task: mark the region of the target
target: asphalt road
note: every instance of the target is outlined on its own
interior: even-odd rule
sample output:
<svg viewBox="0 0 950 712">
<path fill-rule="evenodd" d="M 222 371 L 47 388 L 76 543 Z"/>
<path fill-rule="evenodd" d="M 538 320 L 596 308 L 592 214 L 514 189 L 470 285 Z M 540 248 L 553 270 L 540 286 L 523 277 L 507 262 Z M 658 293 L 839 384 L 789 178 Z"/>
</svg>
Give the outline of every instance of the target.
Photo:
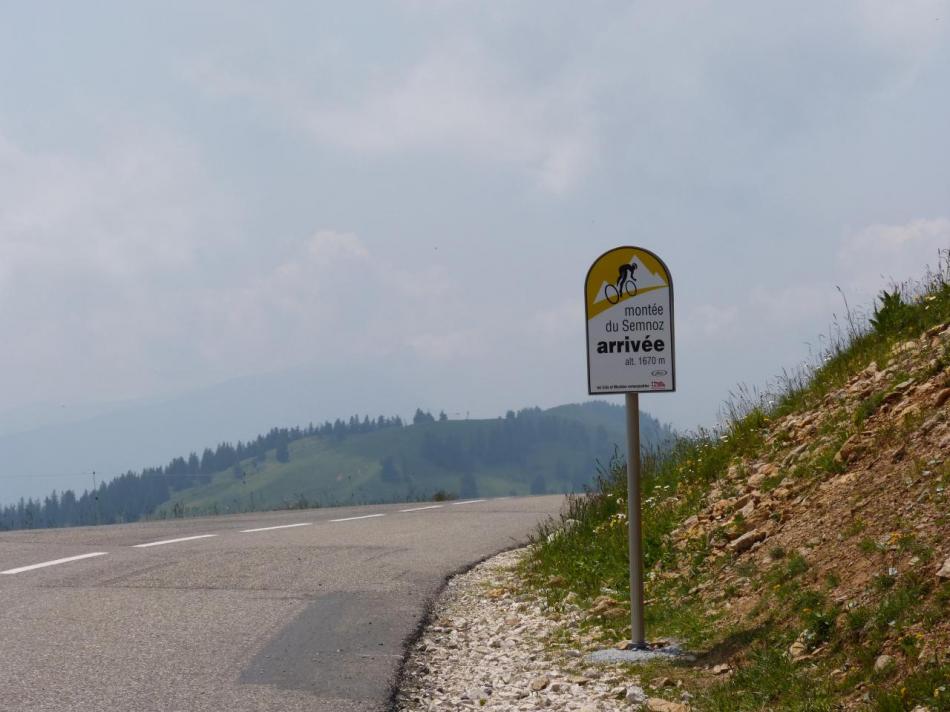
<svg viewBox="0 0 950 712">
<path fill-rule="evenodd" d="M 115 526 L 0 533 L 0 711 L 208 711 L 343 712 L 385 709 L 391 683 L 402 659 L 404 640 L 416 629 L 426 606 L 449 573 L 525 540 L 535 524 L 561 509 L 561 495 L 435 504 L 425 503 L 265 513 Z"/>
</svg>

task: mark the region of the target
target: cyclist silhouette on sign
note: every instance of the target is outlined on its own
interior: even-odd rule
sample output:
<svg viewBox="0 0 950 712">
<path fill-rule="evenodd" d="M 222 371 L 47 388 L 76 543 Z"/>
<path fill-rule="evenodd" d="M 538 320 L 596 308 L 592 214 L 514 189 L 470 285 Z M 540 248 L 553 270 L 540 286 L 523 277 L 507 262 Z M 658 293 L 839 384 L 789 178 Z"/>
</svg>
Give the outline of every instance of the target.
<svg viewBox="0 0 950 712">
<path fill-rule="evenodd" d="M 624 293 L 631 297 L 636 295 L 637 291 L 637 284 L 634 275 L 638 265 L 634 264 L 624 264 L 620 266 L 616 286 L 609 284 L 605 286 L 605 295 L 608 301 L 613 304 L 618 303 Z"/>
</svg>

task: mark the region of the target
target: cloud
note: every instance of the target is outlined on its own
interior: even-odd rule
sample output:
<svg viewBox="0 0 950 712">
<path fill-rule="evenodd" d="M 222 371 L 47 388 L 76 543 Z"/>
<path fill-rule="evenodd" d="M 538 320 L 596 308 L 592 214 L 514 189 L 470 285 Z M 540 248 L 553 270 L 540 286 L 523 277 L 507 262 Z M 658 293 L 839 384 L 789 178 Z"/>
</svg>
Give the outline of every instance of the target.
<svg viewBox="0 0 950 712">
<path fill-rule="evenodd" d="M 214 253 L 229 233 L 227 224 L 218 221 L 225 201 L 202 174 L 192 148 L 164 134 L 144 131 L 139 137 L 120 136 L 93 161 L 75 153 L 28 153 L 0 135 L 0 257 L 9 270 L 15 265 L 21 282 L 37 287 L 40 272 L 47 279 L 41 288 L 56 293 L 85 274 L 95 277 L 99 286 L 142 283 L 168 270 L 187 269 L 204 253 Z"/>
<path fill-rule="evenodd" d="M 256 115 L 307 138 L 316 146 L 374 157 L 448 155 L 475 165 L 515 170 L 543 190 L 562 197 L 592 179 L 618 155 L 625 157 L 624 170 L 666 180 L 760 185 L 772 162 L 800 158 L 804 140 L 828 134 L 835 140 L 863 122 L 863 110 L 896 88 L 907 86 L 946 36 L 950 0 L 856 0 L 803 11 L 797 4 L 734 3 L 728 13 L 710 2 L 681 6 L 650 0 L 632 5 L 609 3 L 592 7 L 550 2 L 492 8 L 465 2 L 406 2 L 390 19 L 421 29 L 405 41 L 395 36 L 367 47 L 367 36 L 325 36 L 313 38 L 304 52 L 289 48 L 279 69 L 269 67 L 270 47 L 263 62 L 249 63 L 246 55 L 206 54 L 184 66 L 183 74 L 205 94 L 243 101 Z"/>
<path fill-rule="evenodd" d="M 92 159 L 77 152 L 30 151 L 0 133 L 0 329 L 16 336 L 16 348 L 0 350 L 0 387 L 9 406 L 38 400 L 107 399 L 167 393 L 247 374 L 315 362 L 344 362 L 371 351 L 378 356 L 408 348 L 422 360 L 443 359 L 466 348 L 466 339 L 479 340 L 476 327 L 443 334 L 443 326 L 460 301 L 445 270 L 434 264 L 416 263 L 409 266 L 383 261 L 353 232 L 322 227 L 299 239 L 280 235 L 272 244 L 249 241 L 238 226 L 242 208 L 223 196 L 204 169 L 200 155 L 185 141 L 144 127 L 114 136 Z M 42 373 L 43 379 L 22 377 Z"/>
<path fill-rule="evenodd" d="M 942 217 L 914 219 L 903 224 L 873 224 L 844 236 L 837 257 L 848 286 L 862 293 L 865 298 L 889 284 L 922 277 L 926 267 L 937 268 L 939 251 L 950 250 L 950 219 Z"/>
<path fill-rule="evenodd" d="M 906 0 L 896 3 L 885 0 L 862 0 L 857 3 L 858 23 L 870 40 L 891 51 L 904 56 L 914 63 L 931 51 L 947 32 L 947 22 L 950 18 L 950 0 Z"/>
<path fill-rule="evenodd" d="M 80 390 L 100 389 L 100 399 L 128 393 L 125 389 L 132 381 L 151 382 L 152 372 L 140 368 L 149 349 L 161 348 L 161 340 L 147 337 L 163 328 L 153 323 L 190 283 L 199 281 L 202 264 L 221 258 L 233 234 L 233 206 L 210 184 L 191 145 L 143 125 L 132 132 L 116 129 L 108 144 L 100 147 L 94 160 L 79 152 L 27 150 L 0 132 L 0 322 L 7 333 L 16 334 L 16 348 L 0 351 L 0 368 L 7 397 L 59 398 Z M 45 373 L 39 384 L 16 376 L 25 373 Z"/>
<path fill-rule="evenodd" d="M 875 294 L 882 288 L 908 280 L 922 278 L 928 266 L 935 269 L 939 258 L 938 251 L 950 251 L 950 220 L 943 218 L 917 219 L 899 225 L 871 225 L 846 235 L 840 242 L 836 253 L 832 253 L 831 271 L 834 281 L 812 279 L 791 285 L 779 283 L 752 287 L 748 300 L 742 305 L 713 306 L 703 305 L 693 310 L 684 321 L 684 326 L 691 332 L 711 336 L 717 333 L 727 333 L 738 322 L 765 325 L 779 324 L 784 330 L 795 324 L 808 325 L 817 332 L 822 324 L 844 310 L 842 298 L 836 287 L 842 288 L 852 310 L 859 315 L 872 302 Z"/>
<path fill-rule="evenodd" d="M 711 338 L 725 338 L 734 333 L 739 315 L 739 308 L 734 305 L 724 305 L 702 304 L 693 308 L 683 316 L 677 330 L 684 335 L 687 343 L 698 341 L 706 342 Z"/>
<path fill-rule="evenodd" d="M 377 155 L 413 152 L 434 152 L 461 156 L 473 162 L 507 165 L 527 173 L 542 189 L 559 194 L 570 190 L 584 178 L 596 158 L 597 146 L 585 92 L 567 77 L 554 76 L 538 83 L 526 84 L 510 66 L 500 62 L 472 40 L 432 48 L 421 59 L 405 67 L 378 73 L 356 90 L 329 97 L 303 79 L 288 77 L 279 79 L 240 72 L 205 59 L 191 66 L 190 79 L 206 90 L 222 96 L 241 97 L 279 113 L 281 119 L 318 144 L 354 152 Z"/>
<path fill-rule="evenodd" d="M 314 261 L 321 264 L 329 264 L 339 258 L 367 258 L 369 254 L 366 248 L 355 234 L 338 232 L 331 230 L 319 230 L 310 238 L 307 248 L 308 256 Z"/>
</svg>

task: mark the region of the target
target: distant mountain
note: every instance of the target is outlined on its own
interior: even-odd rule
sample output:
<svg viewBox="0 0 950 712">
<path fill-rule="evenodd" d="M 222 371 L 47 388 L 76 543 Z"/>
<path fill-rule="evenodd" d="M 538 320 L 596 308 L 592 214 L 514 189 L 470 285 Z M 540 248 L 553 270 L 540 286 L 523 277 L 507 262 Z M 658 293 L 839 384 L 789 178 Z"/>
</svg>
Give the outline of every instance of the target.
<svg viewBox="0 0 950 712">
<path fill-rule="evenodd" d="M 626 411 L 621 407 L 598 401 L 543 410 L 535 408 L 509 412 L 502 418 L 478 420 L 452 420 L 419 410 L 410 425 L 397 418 L 354 418 L 300 428 L 276 429 L 247 442 L 222 443 L 215 449 L 175 458 L 166 466 L 127 474 L 80 496 L 70 491 L 38 501 L 27 501 L 0 511 L 0 529 L 130 521 L 145 517 L 166 517 L 251 510 L 456 497 L 494 496 L 580 491 L 593 480 L 598 460 L 606 465 L 615 452 L 624 453 Z M 643 446 L 656 447 L 672 437 L 671 431 L 647 414 L 640 414 Z"/>
<path fill-rule="evenodd" d="M 52 491 L 74 490 L 78 493 L 93 486 L 92 471 L 97 472 L 97 483 L 129 470 L 139 470 L 151 464 L 167 462 L 177 455 L 227 440 L 250 439 L 277 424 L 305 423 L 312 419 L 321 420 L 346 412 L 394 412 L 402 403 L 426 402 L 423 386 L 401 371 L 389 379 L 382 379 L 366 392 L 341 391 L 342 372 L 331 369 L 304 368 L 244 377 L 173 397 L 129 402 L 63 407 L 60 414 L 50 405 L 0 414 L 0 506 L 16 502 L 19 498 L 42 497 Z"/>
</svg>

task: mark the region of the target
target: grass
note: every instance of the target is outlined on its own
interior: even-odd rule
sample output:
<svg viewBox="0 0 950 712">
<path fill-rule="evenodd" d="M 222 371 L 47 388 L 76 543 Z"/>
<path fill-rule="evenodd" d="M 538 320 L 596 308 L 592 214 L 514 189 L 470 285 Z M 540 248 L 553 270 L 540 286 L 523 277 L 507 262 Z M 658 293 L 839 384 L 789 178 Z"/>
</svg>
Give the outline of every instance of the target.
<svg viewBox="0 0 950 712">
<path fill-rule="evenodd" d="M 860 403 L 856 409 L 853 417 L 853 421 L 856 426 L 861 426 L 865 420 L 874 415 L 883 403 L 886 393 L 881 391 L 872 394 Z"/>
<path fill-rule="evenodd" d="M 749 650 L 745 663 L 728 681 L 717 684 L 704 694 L 703 709 L 725 712 L 735 712 L 774 709 L 814 712 L 833 709 L 834 698 L 825 685 L 817 684 L 814 678 L 792 662 L 772 639 L 766 638 L 759 641 Z"/>
<path fill-rule="evenodd" d="M 821 405 L 829 394 L 874 362 L 882 369 L 888 366 L 894 346 L 950 319 L 950 255 L 943 254 L 940 273 L 930 275 L 914 289 L 886 293 L 865 326 L 858 326 L 852 316 L 814 367 L 780 377 L 775 392 L 758 396 L 743 388 L 727 408 L 725 425 L 678 440 L 669 451 L 644 457 L 642 510 L 648 637 L 675 638 L 711 657 L 724 651 L 739 663 L 730 679 L 696 683 L 694 708 L 707 710 L 834 710 L 862 684 L 875 710 L 908 710 L 921 703 L 933 710 L 950 709 L 950 693 L 939 689 L 949 679 L 947 666 L 900 666 L 880 677 L 873 674 L 874 661 L 889 640 L 908 661 L 919 647 L 909 628 L 947 619 L 950 594 L 910 574 L 881 573 L 871 584 L 873 602 L 845 608 L 827 597 L 841 582 L 837 573 L 817 574 L 801 554 L 774 545 L 769 551 L 770 566 L 760 572 L 749 564 L 734 567 L 744 581 L 724 583 L 715 600 L 723 604 L 748 589 L 761 592 L 745 628 L 722 625 L 716 604 L 708 608 L 697 593 L 731 560 L 730 554 L 714 556 L 714 545 L 744 523 L 727 517 L 701 535 L 676 543 L 671 534 L 700 509 L 713 488 L 721 499 L 740 493 L 724 478 L 731 464 L 783 454 L 791 445 L 789 431 L 769 431 L 775 420 Z M 625 463 L 615 460 L 603 468 L 588 494 L 570 499 L 565 517 L 575 521 L 570 529 L 560 532 L 561 522 L 544 524 L 535 535 L 532 555 L 523 562 L 524 577 L 555 603 L 572 593 L 583 608 L 604 595 L 628 601 Z M 912 375 L 897 373 L 878 391 L 869 394 L 850 414 L 842 407 L 816 429 L 822 445 L 809 450 L 793 468 L 767 477 L 759 490 L 772 492 L 788 474 L 798 480 L 846 470 L 834 457 L 845 439 L 881 411 L 890 386 Z M 626 616 L 588 618 L 580 627 L 600 626 L 605 638 L 622 639 L 628 634 Z M 786 652 L 796 639 L 822 656 L 810 662 L 794 662 Z M 944 497 L 950 482 L 950 469 L 943 465 L 933 475 L 935 496 Z M 843 538 L 861 536 L 868 524 L 858 516 L 843 525 Z M 919 417 L 884 434 L 889 445 L 919 423 Z M 865 536 L 858 546 L 864 554 L 876 556 L 883 550 L 876 540 Z M 926 555 L 926 549 L 909 537 L 898 540 L 899 550 Z M 894 676 L 903 676 L 900 688 L 893 689 Z M 561 586 L 545 585 L 557 575 Z M 945 348 L 937 358 L 950 359 Z"/>
<path fill-rule="evenodd" d="M 595 487 L 587 495 L 570 498 L 565 518 L 576 521 L 568 535 L 550 536 L 559 527 L 553 523 L 541 527 L 537 540 L 543 542 L 541 555 L 533 559 L 525 573 L 540 587 L 554 575 L 564 576 L 571 584 L 571 590 L 588 602 L 612 590 L 618 600 L 629 599 L 626 511 L 626 470 L 623 461 L 615 460 L 599 473 Z M 750 452 L 761 445 L 763 419 L 754 412 L 738 423 L 724 436 L 705 435 L 680 441 L 667 453 L 650 455 L 643 458 L 642 508 L 644 565 L 647 572 L 660 570 L 675 565 L 676 555 L 669 542 L 669 534 L 684 519 L 699 510 L 704 494 L 735 453 Z M 706 634 L 698 611 L 680 605 L 672 606 L 662 602 L 684 593 L 655 580 L 648 582 L 649 596 L 662 601 L 647 608 L 647 624 L 661 634 L 699 642 Z M 689 553 L 697 571 L 708 555 L 708 543 L 702 539 L 690 543 Z M 603 621 L 606 628 L 619 635 L 625 623 L 618 621 Z M 562 589 L 548 589 L 549 597 L 556 601 L 567 592 Z"/>
</svg>

